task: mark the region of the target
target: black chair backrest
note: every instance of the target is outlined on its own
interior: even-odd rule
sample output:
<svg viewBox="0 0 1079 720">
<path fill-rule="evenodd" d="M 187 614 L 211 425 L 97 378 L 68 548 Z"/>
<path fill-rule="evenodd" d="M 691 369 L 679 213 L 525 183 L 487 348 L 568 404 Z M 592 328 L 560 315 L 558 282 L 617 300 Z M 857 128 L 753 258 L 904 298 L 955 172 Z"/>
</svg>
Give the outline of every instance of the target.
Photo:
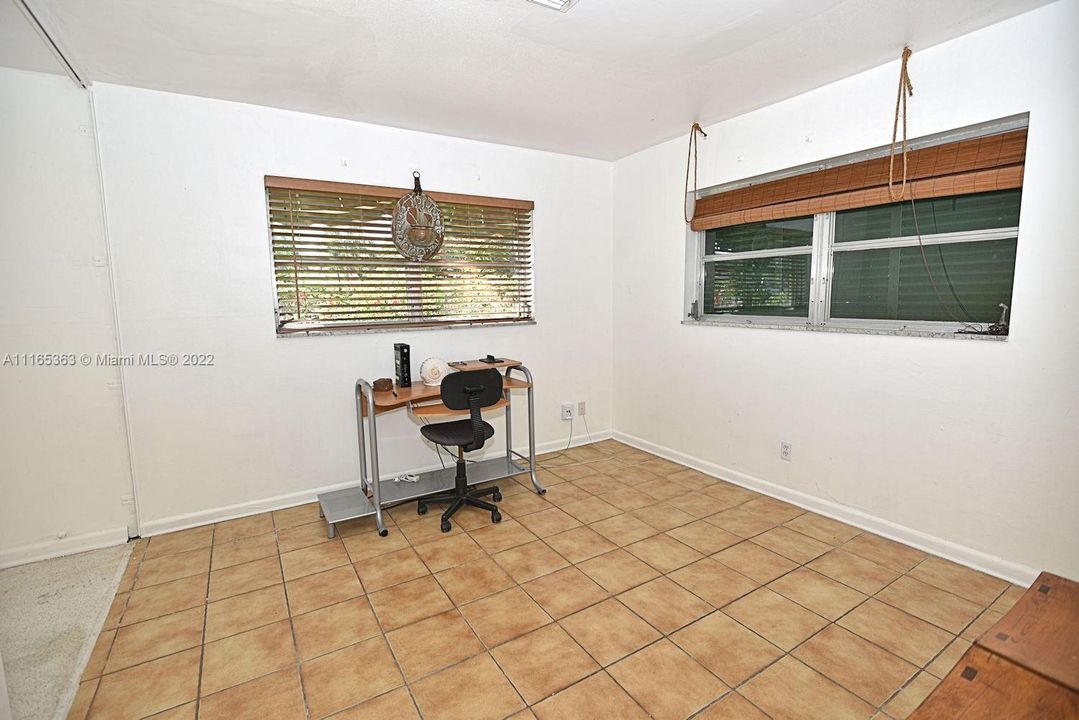
<svg viewBox="0 0 1079 720">
<path fill-rule="evenodd" d="M 484 446 L 486 438 L 483 428 L 480 409 L 495 404 L 503 396 L 503 379 L 497 370 L 493 369 L 453 372 L 443 378 L 440 389 L 441 401 L 446 407 L 456 410 L 469 409 L 474 442 L 462 447 L 467 451 L 478 450 Z"/>
</svg>

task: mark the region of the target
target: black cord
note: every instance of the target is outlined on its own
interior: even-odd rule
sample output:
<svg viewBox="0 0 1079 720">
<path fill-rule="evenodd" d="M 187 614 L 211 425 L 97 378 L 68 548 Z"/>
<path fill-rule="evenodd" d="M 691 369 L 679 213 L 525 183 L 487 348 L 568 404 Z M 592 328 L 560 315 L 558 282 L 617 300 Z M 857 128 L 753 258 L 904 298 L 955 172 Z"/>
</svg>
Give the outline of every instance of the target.
<svg viewBox="0 0 1079 720">
<path fill-rule="evenodd" d="M 914 225 L 924 269 L 942 309 L 944 309 L 948 315 L 956 323 L 964 326 L 967 331 L 982 334 L 984 330 L 974 326 L 957 318 L 945 301 L 938 288 L 929 267 L 919 226 L 913 191 L 911 191 L 911 205 Z"/>
<path fill-rule="evenodd" d="M 969 322 L 976 322 L 969 311 L 961 301 L 953 284 L 944 259 L 942 249 L 942 245 L 937 245 L 938 257 L 947 283 L 950 291 L 957 305 Z"/>
<path fill-rule="evenodd" d="M 943 245 L 937 246 L 939 260 L 950 292 L 958 307 L 969 322 L 976 322 L 969 311 L 965 306 L 959 296 L 954 286 L 943 255 Z M 939 226 L 936 217 L 936 204 L 930 199 L 929 206 L 932 217 L 933 228 L 934 232 L 939 232 Z M 954 199 L 952 200 L 954 211 Z"/>
<path fill-rule="evenodd" d="M 572 441 L 573 435 L 573 419 L 571 416 L 570 421 L 570 425 L 569 436 L 567 440 L 566 446 L 556 455 L 552 457 L 546 460 L 552 460 L 557 459 L 561 457 L 567 452 L 570 447 Z"/>
<path fill-rule="evenodd" d="M 436 449 L 436 453 L 444 470 L 446 466 L 442 458 L 442 453 L 444 453 L 452 460 L 456 462 L 457 458 L 448 452 L 445 447 L 436 443 L 432 443 Z M 476 461 L 468 458 L 464 458 L 466 463 L 475 463 Z M 428 425 L 429 423 L 426 419 L 420 418 L 423 425 Z"/>
</svg>

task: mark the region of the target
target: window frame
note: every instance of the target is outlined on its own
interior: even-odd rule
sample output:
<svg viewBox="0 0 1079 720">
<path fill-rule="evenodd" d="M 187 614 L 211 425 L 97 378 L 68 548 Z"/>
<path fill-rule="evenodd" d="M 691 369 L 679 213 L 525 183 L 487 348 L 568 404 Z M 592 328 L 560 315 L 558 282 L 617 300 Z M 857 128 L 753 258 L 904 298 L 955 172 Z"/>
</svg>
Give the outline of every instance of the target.
<svg viewBox="0 0 1079 720">
<path fill-rule="evenodd" d="M 278 338 L 437 330 L 467 328 L 536 325 L 535 207 L 533 201 L 440 192 L 424 192 L 439 202 L 448 202 L 460 205 L 488 206 L 497 208 L 525 206 L 529 214 L 529 264 L 527 290 L 530 297 L 528 317 L 504 319 L 462 318 L 452 320 L 371 324 L 355 324 L 287 329 L 282 325 L 274 243 L 274 229 L 269 192 L 270 188 L 390 197 L 392 192 L 402 196 L 412 190 L 408 188 L 396 188 L 343 182 L 265 175 L 261 196 L 266 219 L 270 269 L 269 278 L 273 308 L 274 334 Z"/>
<path fill-rule="evenodd" d="M 974 326 L 984 330 L 985 324 L 944 321 L 838 318 L 831 318 L 831 297 L 835 252 L 918 247 L 918 236 L 904 236 L 835 243 L 835 212 L 814 213 L 809 308 L 808 317 L 703 313 L 707 262 L 805 254 L 803 247 L 733 253 L 720 257 L 706 255 L 707 230 L 697 231 L 686 225 L 686 274 L 683 325 L 762 328 L 975 339 L 1006 340 L 1008 336 L 956 332 Z M 701 190 L 686 199 L 691 203 L 701 197 L 822 169 L 881 157 L 889 149 L 885 146 L 819 163 L 784 170 Z M 1028 115 L 1024 114 L 922 138 L 910 143 L 911 148 L 925 147 L 1027 127 Z M 1018 238 L 1019 226 L 921 235 L 921 243 L 926 246 Z"/>
</svg>

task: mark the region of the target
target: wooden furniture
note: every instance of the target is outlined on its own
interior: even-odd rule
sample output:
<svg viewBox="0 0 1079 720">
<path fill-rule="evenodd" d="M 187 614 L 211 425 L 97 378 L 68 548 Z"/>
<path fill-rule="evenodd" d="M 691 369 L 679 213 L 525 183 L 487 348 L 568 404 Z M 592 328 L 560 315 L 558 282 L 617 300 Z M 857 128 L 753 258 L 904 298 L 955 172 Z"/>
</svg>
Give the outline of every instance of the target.
<svg viewBox="0 0 1079 720">
<path fill-rule="evenodd" d="M 1079 583 L 1043 572 L 1011 610 L 972 645 L 944 680 L 926 699 L 910 718 L 920 720 L 958 718 L 969 720 L 996 718 L 1032 719 L 1079 718 Z"/>
<path fill-rule="evenodd" d="M 378 535 L 388 535 L 383 518 L 383 510 L 399 503 L 448 490 L 454 487 L 455 467 L 450 467 L 419 473 L 417 482 L 398 482 L 380 477 L 378 455 L 377 418 L 387 412 L 407 408 L 410 415 L 421 420 L 467 415 L 468 411 L 452 410 L 441 403 L 439 386 L 427 386 L 418 381 L 409 387 L 394 386 L 390 391 L 375 392 L 368 381 L 361 378 L 356 381 L 357 435 L 360 464 L 360 482 L 357 486 L 318 495 L 320 514 L 326 519 L 328 537 L 335 538 L 337 522 L 374 515 Z M 468 471 L 468 484 L 472 485 L 528 472 L 534 489 L 539 494 L 546 493 L 535 472 L 535 445 L 533 379 L 529 370 L 518 360 L 504 359 L 494 363 L 472 360 L 449 363 L 454 370 L 500 369 L 503 373 L 503 398 L 484 410 L 505 410 L 506 451 L 504 456 L 471 462 Z M 527 390 L 528 418 L 528 456 L 512 450 L 512 390 Z M 524 465 L 515 458 L 528 461 Z"/>
<path fill-rule="evenodd" d="M 948 675 L 911 716 L 911 720 L 978 720 L 983 719 L 1034 720 L 1071 719 L 1079 717 L 1079 695 L 1072 691 L 977 645 L 972 645 Z"/>
<path fill-rule="evenodd" d="M 989 651 L 1027 668 L 1073 691 L 1079 691 L 1079 583 L 1047 573 L 1042 574 L 1010 611 L 978 640 L 977 644 Z"/>
</svg>

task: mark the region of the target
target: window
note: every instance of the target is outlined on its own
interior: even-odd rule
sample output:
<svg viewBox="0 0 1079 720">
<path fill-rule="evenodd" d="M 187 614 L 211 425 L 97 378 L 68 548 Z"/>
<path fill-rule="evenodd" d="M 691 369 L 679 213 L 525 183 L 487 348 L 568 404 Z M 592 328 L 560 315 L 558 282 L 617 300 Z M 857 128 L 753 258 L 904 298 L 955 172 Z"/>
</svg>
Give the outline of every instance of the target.
<svg viewBox="0 0 1079 720">
<path fill-rule="evenodd" d="M 1000 320 L 1003 304 L 1010 308 L 1021 191 L 1017 189 L 945 198 L 927 199 L 836 213 L 831 247 L 833 266 L 829 317 L 875 320 L 916 321 L 988 325 Z"/>
<path fill-rule="evenodd" d="M 909 157 L 908 200 L 890 203 L 887 192 L 887 157 L 845 158 L 807 172 L 793 171 L 744 183 L 701 198 L 696 204 L 693 226 L 697 249 L 688 258 L 696 267 L 697 286 L 687 288 L 687 313 L 697 321 L 730 324 L 911 332 L 1006 334 L 1015 266 L 1026 133 L 1024 118 L 1006 120 L 978 130 L 955 131 L 964 136 L 921 140 Z"/>
<path fill-rule="evenodd" d="M 811 260 L 814 218 L 808 217 L 733 226 L 707 231 L 704 263 L 704 313 L 761 316 L 808 317 L 811 281 Z"/>
<path fill-rule="evenodd" d="M 413 263 L 397 253 L 391 237 L 391 222 L 395 201 L 410 190 L 272 177 L 265 178 L 275 285 L 278 335 L 411 327 L 451 326 L 532 321 L 531 202 L 428 192 L 439 205 L 444 217 L 445 239 L 441 250 L 433 259 Z"/>
</svg>

